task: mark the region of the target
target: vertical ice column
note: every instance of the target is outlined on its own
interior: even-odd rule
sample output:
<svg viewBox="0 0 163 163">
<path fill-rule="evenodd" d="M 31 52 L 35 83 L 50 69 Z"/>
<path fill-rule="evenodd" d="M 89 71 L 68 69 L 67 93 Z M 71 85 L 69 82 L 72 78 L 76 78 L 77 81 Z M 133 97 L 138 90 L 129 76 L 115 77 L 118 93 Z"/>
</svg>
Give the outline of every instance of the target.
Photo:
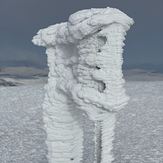
<svg viewBox="0 0 163 163">
<path fill-rule="evenodd" d="M 122 69 L 123 58 L 122 56 L 125 36 L 127 31 L 133 23 L 133 20 L 119 10 L 107 7 L 109 8 L 83 10 L 71 15 L 69 18 L 68 22 L 54 25 L 39 31 L 36 37 L 34 37 L 33 42 L 37 45 L 46 47 L 47 51 L 49 71 L 49 76 L 43 108 L 44 110 L 44 115 L 45 129 L 47 132 L 48 158 L 50 163 L 69 163 L 73 162 L 77 163 L 81 163 L 83 152 L 83 131 L 72 113 L 74 109 L 79 109 L 84 110 L 95 124 L 95 145 L 96 147 L 94 152 L 95 158 L 94 163 L 111 163 L 114 158 L 111 152 L 112 148 L 112 141 L 114 137 L 115 117 L 116 112 L 127 104 L 128 98 L 125 93 Z"/>
<path fill-rule="evenodd" d="M 57 58 L 56 50 L 57 46 L 54 48 L 49 48 L 46 52 L 48 56 L 48 60 L 49 70 L 50 68 L 48 83 L 46 86 L 46 93 L 44 102 L 43 107 L 44 111 L 43 113 L 44 117 L 45 129 L 47 133 L 47 138 L 46 143 L 48 147 L 48 157 L 49 163 L 69 163 L 73 162 L 78 163 L 82 160 L 82 149 L 83 135 L 82 131 L 77 123 L 74 119 L 71 113 L 73 106 L 72 102 L 68 99 L 66 95 L 57 88 L 59 88 L 58 83 L 59 85 L 61 81 L 61 77 L 56 74 L 63 70 L 60 67 L 55 64 L 58 59 Z M 60 57 L 59 60 L 61 60 Z"/>
<path fill-rule="evenodd" d="M 71 69 L 66 67 L 66 65 L 69 61 L 69 54 L 71 57 L 73 51 L 72 46 L 68 44 L 59 44 L 51 45 L 54 43 L 54 39 L 49 44 L 49 41 L 47 45 L 43 44 L 43 39 L 48 39 L 53 37 L 54 35 L 46 37 L 49 29 L 40 31 L 38 35 L 34 38 L 33 42 L 38 45 L 42 45 L 47 47 L 46 54 L 47 54 L 48 64 L 49 69 L 48 82 L 45 88 L 46 91 L 43 106 L 43 112 L 44 126 L 47 133 L 47 138 L 46 142 L 48 149 L 48 159 L 49 163 L 70 163 L 74 162 L 76 163 L 80 163 L 82 159 L 83 149 L 83 132 L 75 118 L 72 114 L 74 108 L 74 104 L 68 95 L 69 93 L 65 85 L 72 81 L 71 76 L 72 78 Z M 56 30 L 54 26 L 54 30 Z"/>
<path fill-rule="evenodd" d="M 81 99 L 83 99 L 83 104 L 81 108 L 87 112 L 90 117 L 95 123 L 95 142 L 96 146 L 95 151 L 95 163 L 111 163 L 114 159 L 111 152 L 112 148 L 112 144 L 114 133 L 115 122 L 116 120 L 114 112 L 122 108 L 127 104 L 128 98 L 125 93 L 124 85 L 124 81 L 122 72 L 122 68 L 123 58 L 122 56 L 124 43 L 126 32 L 123 26 L 117 23 L 112 24 L 107 26 L 100 29 L 95 33 L 81 40 L 77 45 L 79 58 L 78 60 L 78 64 L 73 66 L 73 70 L 74 74 L 77 74 L 77 79 L 80 84 L 81 89 L 78 93 Z"/>
</svg>

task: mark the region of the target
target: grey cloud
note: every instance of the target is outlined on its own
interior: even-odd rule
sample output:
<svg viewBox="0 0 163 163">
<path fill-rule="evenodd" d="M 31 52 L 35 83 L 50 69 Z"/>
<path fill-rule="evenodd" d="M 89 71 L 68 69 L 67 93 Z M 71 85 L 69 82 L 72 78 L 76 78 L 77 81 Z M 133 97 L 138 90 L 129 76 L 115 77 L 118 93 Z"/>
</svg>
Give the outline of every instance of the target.
<svg viewBox="0 0 163 163">
<path fill-rule="evenodd" d="M 128 0 L 124 1 L 116 0 L 88 0 L 84 1 L 80 0 L 0 0 L 0 65 L 2 62 L 7 65 L 7 61 L 10 62 L 15 62 L 15 63 L 19 61 L 23 63 L 22 60 L 32 64 L 29 65 L 34 65 L 38 63 L 44 67 L 46 64 L 46 56 L 42 54 L 44 54 L 44 49 L 32 45 L 31 40 L 38 30 L 38 29 L 46 27 L 49 25 L 53 24 L 67 20 L 69 15 L 81 9 L 89 8 L 94 7 L 105 7 L 109 6 L 118 8 L 127 13 L 131 17 L 135 19 L 135 24 L 128 33 L 126 42 L 127 46 L 126 45 L 124 53 L 125 61 L 125 67 L 138 67 L 142 65 L 151 65 L 151 67 L 159 67 L 163 66 L 162 44 L 163 42 L 163 23 L 162 19 L 163 15 L 163 0 L 140 0 L 134 1 Z"/>
</svg>

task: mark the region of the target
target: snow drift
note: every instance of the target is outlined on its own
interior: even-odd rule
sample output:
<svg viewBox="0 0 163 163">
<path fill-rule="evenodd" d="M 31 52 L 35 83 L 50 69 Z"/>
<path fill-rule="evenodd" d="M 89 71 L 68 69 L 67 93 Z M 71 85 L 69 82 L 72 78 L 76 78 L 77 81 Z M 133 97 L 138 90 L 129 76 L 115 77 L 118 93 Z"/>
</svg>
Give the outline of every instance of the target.
<svg viewBox="0 0 163 163">
<path fill-rule="evenodd" d="M 132 19 L 118 9 L 108 8 L 101 9 L 89 9 L 80 11 L 75 13 L 70 16 L 68 22 L 57 24 L 44 29 L 41 29 L 33 39 L 33 43 L 47 48 L 46 53 L 48 57 L 49 75 L 48 83 L 46 86 L 46 93 L 43 106 L 45 127 L 47 133 L 48 157 L 50 163 L 68 163 L 73 162 L 78 163 L 82 161 L 83 153 L 83 130 L 73 112 L 76 109 L 80 109 L 86 112 L 91 120 L 95 121 L 95 145 L 96 147 L 94 152 L 95 158 L 95 162 L 106 163 L 112 162 L 113 158 L 111 152 L 115 121 L 115 112 L 123 107 L 127 104 L 128 98 L 125 93 L 123 76 L 122 71 L 123 58 L 122 57 L 123 49 L 126 32 L 133 23 Z"/>
</svg>

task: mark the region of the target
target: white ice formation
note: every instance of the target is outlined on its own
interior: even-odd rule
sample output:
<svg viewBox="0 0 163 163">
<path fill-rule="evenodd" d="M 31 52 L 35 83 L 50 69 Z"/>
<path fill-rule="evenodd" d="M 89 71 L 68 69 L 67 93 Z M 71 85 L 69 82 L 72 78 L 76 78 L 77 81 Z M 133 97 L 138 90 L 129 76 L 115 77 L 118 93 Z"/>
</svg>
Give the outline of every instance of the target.
<svg viewBox="0 0 163 163">
<path fill-rule="evenodd" d="M 46 86 L 46 91 L 45 100 L 43 105 L 44 113 L 44 121 L 47 134 L 48 158 L 50 163 L 81 163 L 83 156 L 83 130 L 77 120 L 72 114 L 75 109 L 80 109 L 86 112 L 91 120 L 95 122 L 95 140 L 94 163 L 110 163 L 114 160 L 111 152 L 112 148 L 112 142 L 114 134 L 115 118 L 116 111 L 122 108 L 127 104 L 128 98 L 125 93 L 122 69 L 123 58 L 122 56 L 125 37 L 126 33 L 133 23 L 132 19 L 118 9 L 108 7 L 101 9 L 89 9 L 80 11 L 75 13 L 70 16 L 68 21 L 60 24 L 53 25 L 45 29 L 41 29 L 33 39 L 33 43 L 47 48 L 46 53 L 48 57 L 49 74 L 48 83 Z"/>
</svg>

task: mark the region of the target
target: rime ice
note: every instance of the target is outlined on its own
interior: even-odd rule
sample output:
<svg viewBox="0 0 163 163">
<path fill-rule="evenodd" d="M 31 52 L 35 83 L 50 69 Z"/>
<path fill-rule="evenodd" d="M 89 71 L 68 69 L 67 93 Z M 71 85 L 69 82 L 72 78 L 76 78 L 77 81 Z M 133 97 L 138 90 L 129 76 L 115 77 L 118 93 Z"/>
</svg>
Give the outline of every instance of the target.
<svg viewBox="0 0 163 163">
<path fill-rule="evenodd" d="M 108 163 L 113 161 L 113 157 L 111 153 L 112 147 L 112 142 L 114 133 L 115 117 L 115 112 L 122 108 L 127 104 L 128 98 L 125 93 L 124 87 L 124 81 L 122 71 L 123 58 L 122 57 L 124 43 L 126 32 L 133 23 L 133 20 L 125 14 L 117 9 L 107 7 L 103 9 L 93 9 L 83 10 L 75 13 L 70 16 L 68 22 L 53 25 L 45 29 L 40 30 L 33 39 L 34 44 L 48 48 L 46 51 L 48 57 L 49 75 L 48 83 L 46 86 L 46 93 L 43 106 L 44 110 L 44 116 L 45 128 L 47 132 L 48 158 L 50 163 L 69 163 L 73 162 L 78 163 L 82 161 L 83 155 L 83 130 L 78 122 L 76 117 L 73 116 L 73 111 L 76 109 L 84 110 L 95 124 L 95 142 L 94 161 L 99 163 Z"/>
</svg>

